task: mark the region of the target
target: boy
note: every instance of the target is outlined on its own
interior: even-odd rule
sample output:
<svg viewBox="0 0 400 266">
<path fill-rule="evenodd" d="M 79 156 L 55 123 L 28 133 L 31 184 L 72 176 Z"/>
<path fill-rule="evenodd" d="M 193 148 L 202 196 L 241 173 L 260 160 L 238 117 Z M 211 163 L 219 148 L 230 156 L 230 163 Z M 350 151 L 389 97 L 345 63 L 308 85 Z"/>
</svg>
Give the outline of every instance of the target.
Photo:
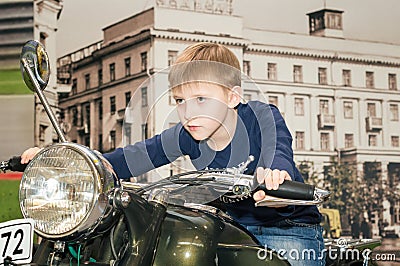
<svg viewBox="0 0 400 266">
<path fill-rule="evenodd" d="M 176 102 L 180 123 L 147 140 L 133 144 L 103 155 L 111 163 L 119 178 L 126 178 L 143 174 L 148 171 L 171 162 L 183 155 L 189 155 L 194 166 L 198 169 L 233 167 L 246 160 L 250 154 L 256 159 L 249 164 L 245 173 L 255 175 L 260 183 L 264 182 L 267 188 L 276 190 L 285 179 L 304 182 L 293 161 L 293 152 L 291 146 L 292 138 L 279 111 L 275 106 L 252 100 L 246 104 L 241 103 L 241 77 L 240 64 L 236 56 L 227 48 L 219 44 L 199 43 L 185 49 L 171 69 L 168 78 L 172 94 Z M 257 237 L 264 246 L 276 250 L 283 250 L 287 253 L 282 254 L 293 265 L 324 265 L 321 252 L 324 247 L 320 222 L 320 214 L 315 206 L 287 206 L 279 208 L 255 207 L 254 202 L 263 199 L 266 195 L 261 189 L 251 197 L 225 204 L 228 213 Z M 38 151 L 28 150 L 22 155 L 22 163 L 27 162 Z M 311 260 L 301 256 L 306 249 L 311 255 Z M 300 254 L 297 258 L 292 254 Z"/>
</svg>

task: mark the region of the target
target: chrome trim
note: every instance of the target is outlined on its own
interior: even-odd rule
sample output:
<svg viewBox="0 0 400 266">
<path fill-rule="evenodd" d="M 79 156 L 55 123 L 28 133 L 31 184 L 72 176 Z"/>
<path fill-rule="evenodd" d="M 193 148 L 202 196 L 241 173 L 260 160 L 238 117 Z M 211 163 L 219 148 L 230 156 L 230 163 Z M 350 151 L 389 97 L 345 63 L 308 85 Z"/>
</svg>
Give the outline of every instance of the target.
<svg viewBox="0 0 400 266">
<path fill-rule="evenodd" d="M 62 234 L 49 234 L 35 228 L 35 231 L 40 235 L 46 238 L 53 239 L 57 238 L 58 239 L 62 238 L 69 239 L 78 239 L 91 234 L 101 221 L 112 214 L 112 207 L 108 201 L 108 196 L 114 188 L 115 184 L 119 185 L 119 182 L 114 173 L 111 166 L 101 155 L 97 154 L 88 148 L 84 146 L 74 143 L 59 143 L 43 149 L 34 157 L 27 167 L 26 171 L 38 157 L 43 153 L 56 148 L 62 148 L 71 149 L 83 157 L 88 164 L 94 176 L 94 195 L 90 209 L 80 223 L 71 230 Z M 24 209 L 21 205 L 21 210 L 25 218 L 29 218 Z M 21 181 L 20 192 L 21 194 L 21 186 L 25 177 L 25 172 Z"/>
</svg>

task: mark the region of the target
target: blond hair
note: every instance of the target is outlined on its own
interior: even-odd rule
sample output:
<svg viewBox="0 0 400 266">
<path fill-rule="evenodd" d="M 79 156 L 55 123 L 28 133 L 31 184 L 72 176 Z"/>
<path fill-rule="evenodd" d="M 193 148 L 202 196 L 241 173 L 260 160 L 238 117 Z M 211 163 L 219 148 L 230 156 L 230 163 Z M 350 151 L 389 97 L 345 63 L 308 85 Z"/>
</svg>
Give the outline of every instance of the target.
<svg viewBox="0 0 400 266">
<path fill-rule="evenodd" d="M 195 44 L 188 47 L 179 55 L 175 63 L 176 64 L 198 60 L 212 61 L 221 63 L 229 65 L 239 70 L 241 70 L 239 61 L 233 52 L 226 47 L 220 44 L 204 42 L 199 43 Z"/>
<path fill-rule="evenodd" d="M 233 52 L 223 45 L 205 42 L 201 42 L 188 47 L 180 54 L 172 67 L 171 67 L 168 78 L 170 83 L 171 88 L 178 86 L 184 83 L 195 81 L 205 81 L 219 84 L 225 87 L 233 88 L 235 86 L 241 86 L 241 77 L 240 64 L 238 59 Z"/>
</svg>

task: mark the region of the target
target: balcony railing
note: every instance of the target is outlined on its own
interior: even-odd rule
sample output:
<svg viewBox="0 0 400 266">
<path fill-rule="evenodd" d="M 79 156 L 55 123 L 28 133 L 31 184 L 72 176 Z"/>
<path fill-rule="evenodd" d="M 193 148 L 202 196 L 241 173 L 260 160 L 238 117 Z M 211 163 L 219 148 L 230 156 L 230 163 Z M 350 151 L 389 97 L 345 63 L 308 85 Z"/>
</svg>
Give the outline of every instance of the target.
<svg viewBox="0 0 400 266">
<path fill-rule="evenodd" d="M 131 107 L 128 107 L 118 110 L 117 121 L 118 122 L 122 124 L 124 122 L 127 124 L 132 124 L 134 120 L 134 117 L 133 112 Z"/>
<path fill-rule="evenodd" d="M 77 127 L 77 130 L 80 135 L 83 135 L 90 134 L 90 124 L 88 123 L 84 123 L 84 125 L 79 127 Z"/>
<path fill-rule="evenodd" d="M 70 82 L 71 74 L 71 67 L 72 63 L 76 62 L 91 56 L 96 51 L 102 48 L 103 41 L 99 41 L 74 52 L 66 55 L 57 59 L 57 76 L 59 80 L 66 79 Z"/>
<path fill-rule="evenodd" d="M 368 116 L 370 117 L 366 117 L 366 130 L 369 131 L 381 130 L 382 128 L 382 118 L 380 117 L 376 117 Z"/>
<path fill-rule="evenodd" d="M 318 128 L 320 129 L 329 128 L 333 128 L 335 125 L 335 117 L 334 115 L 324 114 L 319 114 L 318 117 Z"/>
</svg>

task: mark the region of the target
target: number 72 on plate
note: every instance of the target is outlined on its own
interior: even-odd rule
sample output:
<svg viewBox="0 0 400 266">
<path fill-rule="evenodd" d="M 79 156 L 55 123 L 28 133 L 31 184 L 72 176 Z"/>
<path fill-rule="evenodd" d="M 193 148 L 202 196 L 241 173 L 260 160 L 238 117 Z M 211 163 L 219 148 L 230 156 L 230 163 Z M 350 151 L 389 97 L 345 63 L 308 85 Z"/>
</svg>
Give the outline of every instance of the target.
<svg viewBox="0 0 400 266">
<path fill-rule="evenodd" d="M 31 262 L 32 258 L 33 240 L 33 219 L 18 219 L 0 223 L 0 265 L 4 265 L 4 259 L 8 257 L 14 262 L 19 264 L 22 263 L 27 263 Z"/>
</svg>

